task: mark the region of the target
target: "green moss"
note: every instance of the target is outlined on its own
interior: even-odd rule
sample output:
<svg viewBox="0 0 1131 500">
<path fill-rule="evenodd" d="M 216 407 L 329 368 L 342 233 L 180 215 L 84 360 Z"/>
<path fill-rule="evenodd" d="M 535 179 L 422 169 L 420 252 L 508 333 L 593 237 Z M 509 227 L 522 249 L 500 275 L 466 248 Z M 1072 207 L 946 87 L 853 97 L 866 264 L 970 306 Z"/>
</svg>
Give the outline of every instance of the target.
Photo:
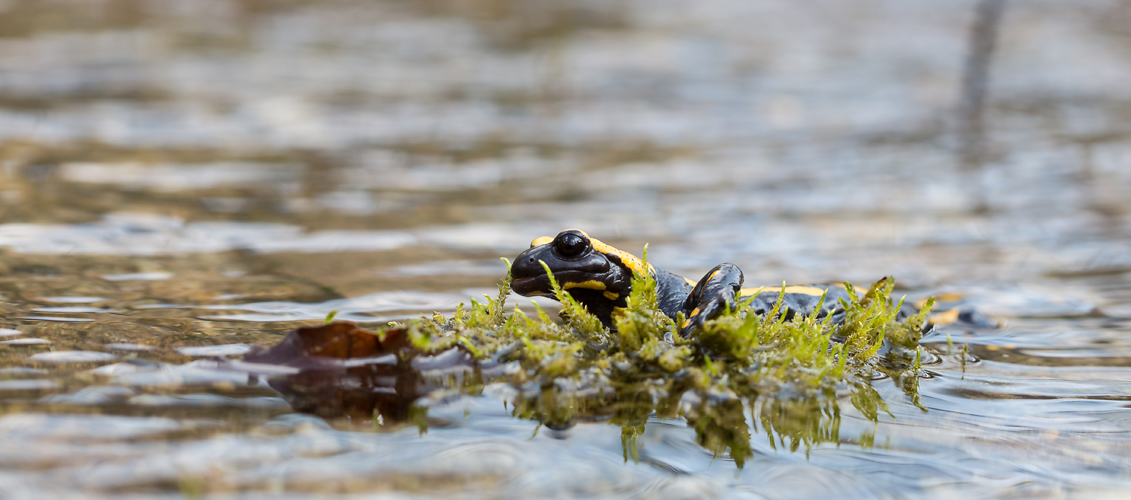
<svg viewBox="0 0 1131 500">
<path fill-rule="evenodd" d="M 516 307 L 507 315 L 505 307 L 511 281 L 509 269 L 496 297 L 459 308 L 450 319 L 438 314 L 407 323 L 410 343 L 425 354 L 458 347 L 483 362 L 514 365 L 512 370 L 493 370 L 494 375 L 460 385 L 463 391 L 480 391 L 488 383 L 506 383 L 517 389 L 513 414 L 559 427 L 580 419 L 604 419 L 621 427 L 626 460 L 637 457 L 637 440 L 651 418 L 683 418 L 696 430 L 700 445 L 719 456 L 729 456 L 740 468 L 751 456 L 750 431 L 766 433 L 773 445 L 795 451 L 826 442 L 839 443 L 840 402 L 847 401 L 872 422 L 888 409 L 870 381 L 881 373 L 890 376 L 916 405 L 918 381 L 921 375 L 919 339 L 933 300 L 917 314 L 902 321 L 896 320 L 903 300 L 892 300 L 893 279 L 885 278 L 872 285 L 862 297 L 847 283 L 850 300 L 841 303 L 847 314 L 840 325 L 814 315 L 786 320 L 777 309 L 759 317 L 745 303 L 709 322 L 690 338 L 680 338 L 676 324 L 657 307 L 656 282 L 649 276 L 635 276 L 626 308 L 614 312 L 615 332 L 608 329 L 560 287 L 547 268 L 553 290 L 562 307 L 563 323 L 555 322 L 535 304 L 533 318 Z M 860 436 L 859 443 L 871 443 L 870 436 Z"/>
</svg>

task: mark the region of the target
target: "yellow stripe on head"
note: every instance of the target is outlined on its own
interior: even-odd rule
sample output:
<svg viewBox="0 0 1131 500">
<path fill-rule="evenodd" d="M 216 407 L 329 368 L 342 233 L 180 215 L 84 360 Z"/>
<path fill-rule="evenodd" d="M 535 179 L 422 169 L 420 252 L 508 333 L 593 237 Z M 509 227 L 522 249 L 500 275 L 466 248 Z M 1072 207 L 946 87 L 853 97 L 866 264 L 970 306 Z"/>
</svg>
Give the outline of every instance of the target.
<svg viewBox="0 0 1131 500">
<path fill-rule="evenodd" d="M 530 244 L 531 248 L 538 246 L 547 244 L 552 242 L 554 238 L 549 236 L 542 236 L 533 240 Z"/>
<path fill-rule="evenodd" d="M 612 255 L 618 257 L 622 263 L 635 273 L 648 276 L 654 275 L 654 267 L 649 263 L 646 268 L 643 261 L 634 255 L 611 246 L 601 241 L 591 237 L 585 231 L 577 230 L 589 238 L 594 250 L 605 255 Z"/>
<path fill-rule="evenodd" d="M 606 290 L 607 287 L 605 283 L 594 280 L 588 280 L 590 281 L 578 282 L 567 282 L 561 287 L 564 289 L 580 288 L 596 290 Z"/>
</svg>

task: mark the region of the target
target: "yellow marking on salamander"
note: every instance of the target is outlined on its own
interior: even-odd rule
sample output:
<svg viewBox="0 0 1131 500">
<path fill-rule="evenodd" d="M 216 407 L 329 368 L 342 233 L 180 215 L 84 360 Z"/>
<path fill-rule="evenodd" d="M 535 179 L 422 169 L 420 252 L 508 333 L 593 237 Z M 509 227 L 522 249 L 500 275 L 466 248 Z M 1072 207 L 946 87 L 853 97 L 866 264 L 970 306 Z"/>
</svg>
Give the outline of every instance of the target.
<svg viewBox="0 0 1131 500">
<path fill-rule="evenodd" d="M 602 294 L 608 299 L 614 301 L 618 299 L 620 295 L 617 293 L 606 291 Z"/>
<path fill-rule="evenodd" d="M 814 296 L 819 296 L 825 293 L 826 290 L 818 287 L 806 286 L 786 286 L 784 292 Z M 763 287 L 759 288 L 744 288 L 740 290 L 739 296 L 751 296 L 759 293 L 770 292 L 776 294 L 781 291 L 781 287 Z"/>
<path fill-rule="evenodd" d="M 959 313 L 959 309 L 957 308 L 932 314 L 928 316 L 928 322 L 935 325 L 946 325 L 954 323 L 958 321 Z"/>
<path fill-rule="evenodd" d="M 588 280 L 590 281 L 578 282 L 568 282 L 563 285 L 563 289 L 579 288 L 597 290 L 606 290 L 607 287 L 605 283 L 594 280 Z"/>
<path fill-rule="evenodd" d="M 698 315 L 700 313 L 700 309 L 697 307 L 691 312 L 690 317 L 694 317 Z"/>
<path fill-rule="evenodd" d="M 644 262 L 637 257 L 629 253 L 616 248 L 601 241 L 591 237 L 585 231 L 577 230 L 589 238 L 594 250 L 605 255 L 614 255 L 618 257 L 624 265 L 636 273 L 649 276 L 654 275 L 654 268 L 650 263 L 645 267 Z"/>
<path fill-rule="evenodd" d="M 683 278 L 689 285 L 693 287 L 697 285 L 697 282 L 689 278 L 683 277 Z"/>
<path fill-rule="evenodd" d="M 589 238 L 594 250 L 605 255 L 614 255 L 618 257 L 624 265 L 635 272 L 645 276 L 645 267 L 643 261 L 630 253 L 620 250 L 590 236 L 585 231 L 578 229 L 574 229 Z M 535 239 L 531 242 L 531 248 L 551 243 L 555 237 L 546 236 L 542 236 Z M 654 275 L 654 268 L 651 264 L 647 264 L 647 275 Z"/>
<path fill-rule="evenodd" d="M 964 299 L 965 297 L 962 293 L 956 292 L 945 292 L 935 296 L 936 301 L 940 303 L 952 302 L 956 302 Z M 921 309 L 925 305 L 929 298 L 925 298 L 915 302 L 914 306 Z"/>
<path fill-rule="evenodd" d="M 936 295 L 936 300 L 940 302 L 953 302 L 961 300 L 965 298 L 964 294 L 957 292 L 948 292 Z"/>
</svg>

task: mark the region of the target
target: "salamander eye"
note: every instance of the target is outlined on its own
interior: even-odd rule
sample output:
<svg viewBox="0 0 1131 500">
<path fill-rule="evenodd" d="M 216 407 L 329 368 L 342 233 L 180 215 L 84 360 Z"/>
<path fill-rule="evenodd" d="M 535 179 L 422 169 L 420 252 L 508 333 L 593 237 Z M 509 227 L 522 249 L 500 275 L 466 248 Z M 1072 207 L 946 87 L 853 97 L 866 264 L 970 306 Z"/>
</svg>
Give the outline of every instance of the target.
<svg viewBox="0 0 1131 500">
<path fill-rule="evenodd" d="M 589 240 L 579 235 L 570 233 L 566 233 L 559 236 L 554 243 L 554 248 L 560 256 L 568 258 L 579 256 L 587 250 L 589 246 Z"/>
</svg>

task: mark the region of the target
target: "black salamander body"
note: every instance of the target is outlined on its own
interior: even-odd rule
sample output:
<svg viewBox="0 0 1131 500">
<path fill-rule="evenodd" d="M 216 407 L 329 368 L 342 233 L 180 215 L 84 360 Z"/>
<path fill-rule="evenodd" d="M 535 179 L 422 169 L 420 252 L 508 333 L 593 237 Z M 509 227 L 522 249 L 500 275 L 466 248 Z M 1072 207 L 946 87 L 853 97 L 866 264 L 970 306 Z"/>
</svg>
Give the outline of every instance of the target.
<svg viewBox="0 0 1131 500">
<path fill-rule="evenodd" d="M 729 306 L 734 307 L 737 301 L 753 298 L 752 307 L 757 314 L 764 314 L 772 310 L 782 291 L 782 287 L 743 288 L 743 274 L 736 265 L 728 263 L 718 265 L 696 282 L 646 264 L 635 256 L 590 237 L 583 231 L 572 229 L 559 233 L 556 237 L 541 237 L 534 240 L 528 250 L 516 257 L 511 270 L 513 279 L 512 288 L 519 295 L 555 297 L 541 261 L 547 265 L 562 288 L 601 320 L 606 327 L 613 328 L 613 314 L 616 309 L 626 307 L 626 299 L 630 292 L 633 272 L 648 273 L 657 281 L 658 305 L 667 316 L 674 319 L 682 312 L 687 319 L 681 327 L 681 333 L 685 335 L 721 313 Z M 785 288 L 781 311 L 788 319 L 797 314 L 807 315 L 812 313 L 827 290 L 827 295 L 818 316 L 834 315 L 833 322 L 839 322 L 844 313 L 838 299 L 850 297 L 841 284 L 826 288 L 815 286 L 790 286 Z"/>
</svg>

